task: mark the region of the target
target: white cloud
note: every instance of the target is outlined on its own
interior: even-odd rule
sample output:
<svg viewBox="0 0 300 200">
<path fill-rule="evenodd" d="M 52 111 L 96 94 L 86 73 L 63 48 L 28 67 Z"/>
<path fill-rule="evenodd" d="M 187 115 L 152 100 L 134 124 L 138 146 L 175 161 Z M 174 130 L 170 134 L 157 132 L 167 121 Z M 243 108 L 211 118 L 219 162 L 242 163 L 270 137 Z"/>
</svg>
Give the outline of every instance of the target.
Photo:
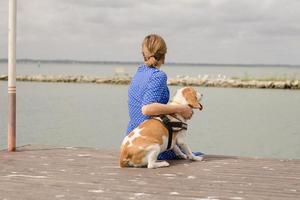
<svg viewBox="0 0 300 200">
<path fill-rule="evenodd" d="M 199 62 L 230 63 L 236 62 L 241 63 L 283 63 L 300 64 L 300 58 L 297 54 L 300 48 L 300 12 L 300 2 L 296 0 L 182 0 L 178 1 L 166 0 L 143 1 L 139 0 L 106 1 L 102 0 L 34 0 L 26 1 L 18 1 L 18 57 L 41 58 L 61 58 L 88 60 L 141 60 L 140 51 L 140 43 L 145 35 L 154 32 L 162 35 L 167 42 L 168 48 L 167 59 L 172 62 Z M 0 25 L 0 57 L 6 57 L 7 45 L 7 1 L 0 1 L 0 8 Z"/>
</svg>

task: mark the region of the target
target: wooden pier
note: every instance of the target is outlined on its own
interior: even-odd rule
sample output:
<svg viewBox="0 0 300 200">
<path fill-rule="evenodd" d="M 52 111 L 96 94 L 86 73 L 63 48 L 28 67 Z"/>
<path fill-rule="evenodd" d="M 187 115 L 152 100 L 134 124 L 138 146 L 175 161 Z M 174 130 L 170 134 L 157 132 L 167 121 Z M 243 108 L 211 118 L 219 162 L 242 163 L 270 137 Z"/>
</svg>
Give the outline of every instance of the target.
<svg viewBox="0 0 300 200">
<path fill-rule="evenodd" d="M 280 200 L 300 199 L 300 160 L 286 160 L 216 156 L 206 156 L 203 162 L 192 162 L 185 160 L 172 161 L 170 167 L 161 169 L 131 168 L 121 169 L 118 165 L 118 152 L 93 149 L 89 148 L 79 148 L 69 147 L 61 148 L 42 146 L 29 145 L 19 148 L 14 152 L 0 151 L 0 200 L 7 200 L 26 199 L 30 200 L 37 199 L 41 200 L 50 199 L 123 199 L 131 200 L 146 199 L 157 199 L 208 200 L 219 199 L 240 200 L 253 199 L 257 200 L 264 199 Z"/>
</svg>

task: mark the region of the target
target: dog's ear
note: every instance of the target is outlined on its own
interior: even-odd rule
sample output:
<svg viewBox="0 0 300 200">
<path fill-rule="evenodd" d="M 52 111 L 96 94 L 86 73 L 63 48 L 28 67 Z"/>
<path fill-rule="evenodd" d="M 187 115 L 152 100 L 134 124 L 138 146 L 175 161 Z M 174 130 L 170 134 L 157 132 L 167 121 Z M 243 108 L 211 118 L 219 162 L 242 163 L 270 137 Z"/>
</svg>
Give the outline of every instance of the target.
<svg viewBox="0 0 300 200">
<path fill-rule="evenodd" d="M 193 108 L 199 108 L 199 104 L 197 98 L 197 94 L 195 90 L 191 87 L 187 87 L 183 89 L 182 92 L 183 97 L 184 97 L 190 107 L 191 106 Z"/>
<path fill-rule="evenodd" d="M 182 94 L 185 99 L 190 107 L 195 108 L 193 109 L 198 109 L 202 110 L 202 106 L 198 101 L 197 96 L 197 92 L 191 87 L 187 87 L 182 90 Z"/>
</svg>

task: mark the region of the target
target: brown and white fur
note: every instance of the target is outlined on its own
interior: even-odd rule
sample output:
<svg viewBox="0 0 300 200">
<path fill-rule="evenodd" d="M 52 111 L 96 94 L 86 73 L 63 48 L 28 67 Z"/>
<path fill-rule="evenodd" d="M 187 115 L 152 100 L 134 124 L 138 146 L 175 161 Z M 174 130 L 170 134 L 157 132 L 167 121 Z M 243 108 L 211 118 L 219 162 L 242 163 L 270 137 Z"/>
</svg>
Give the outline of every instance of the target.
<svg viewBox="0 0 300 200">
<path fill-rule="evenodd" d="M 166 161 L 157 161 L 157 156 L 163 151 L 167 150 L 168 140 L 169 135 L 168 131 L 165 127 L 159 120 L 154 119 L 150 119 L 143 122 L 128 135 L 125 137 L 121 146 L 120 155 L 120 167 L 144 167 L 153 168 L 166 167 L 170 164 Z M 184 159 L 189 159 L 195 161 L 201 161 L 203 157 L 196 156 L 192 154 L 191 150 L 185 141 L 186 134 L 186 130 L 182 130 L 178 132 L 173 132 L 172 142 L 171 149 L 180 157 Z M 172 102 L 169 104 L 177 104 L 188 105 L 192 108 L 202 110 L 202 106 L 200 103 L 200 95 L 194 88 L 190 87 L 185 87 L 178 90 L 175 95 Z M 183 122 L 187 121 L 182 116 L 178 114 L 174 114 L 174 116 Z M 166 116 L 172 121 L 179 121 L 170 115 Z"/>
</svg>

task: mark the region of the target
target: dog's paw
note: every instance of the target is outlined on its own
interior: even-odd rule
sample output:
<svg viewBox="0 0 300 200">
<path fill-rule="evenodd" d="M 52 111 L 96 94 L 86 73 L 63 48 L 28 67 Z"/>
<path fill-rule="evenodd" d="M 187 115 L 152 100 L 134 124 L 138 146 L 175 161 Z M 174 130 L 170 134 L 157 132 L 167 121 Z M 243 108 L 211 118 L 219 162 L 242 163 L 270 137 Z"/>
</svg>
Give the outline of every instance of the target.
<svg viewBox="0 0 300 200">
<path fill-rule="evenodd" d="M 183 154 L 177 154 L 177 156 L 181 159 L 187 159 L 189 157 L 187 155 L 182 153 Z"/>
<path fill-rule="evenodd" d="M 155 161 L 157 162 L 148 163 L 148 166 L 146 166 L 150 169 L 160 168 L 164 167 L 168 167 L 169 165 L 170 164 L 166 161 L 161 161 L 159 162 Z"/>
<path fill-rule="evenodd" d="M 193 161 L 202 161 L 203 160 L 203 156 L 193 156 L 195 155 L 189 157 L 189 159 Z"/>
</svg>

